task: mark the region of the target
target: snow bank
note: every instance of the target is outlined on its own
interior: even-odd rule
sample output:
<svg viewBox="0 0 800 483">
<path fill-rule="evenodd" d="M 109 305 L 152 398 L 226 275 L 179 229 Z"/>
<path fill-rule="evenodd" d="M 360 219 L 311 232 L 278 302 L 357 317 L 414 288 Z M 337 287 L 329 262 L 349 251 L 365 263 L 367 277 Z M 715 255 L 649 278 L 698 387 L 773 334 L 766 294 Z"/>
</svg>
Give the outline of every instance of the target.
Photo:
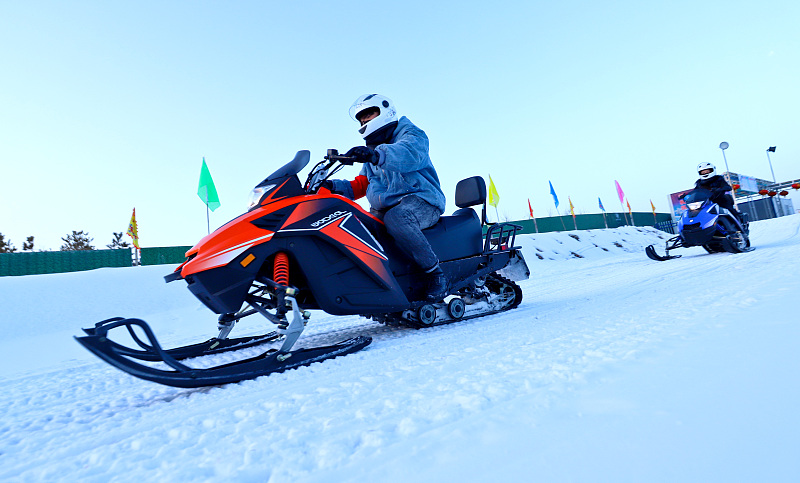
<svg viewBox="0 0 800 483">
<path fill-rule="evenodd" d="M 517 244 L 523 247 L 523 252 L 527 261 L 532 262 L 539 260 L 566 260 L 576 258 L 592 258 L 611 257 L 627 253 L 642 253 L 646 246 L 652 244 L 662 247 L 666 239 L 674 236 L 651 227 L 637 227 L 627 226 L 613 229 L 587 230 L 522 235 L 517 237 Z"/>
</svg>

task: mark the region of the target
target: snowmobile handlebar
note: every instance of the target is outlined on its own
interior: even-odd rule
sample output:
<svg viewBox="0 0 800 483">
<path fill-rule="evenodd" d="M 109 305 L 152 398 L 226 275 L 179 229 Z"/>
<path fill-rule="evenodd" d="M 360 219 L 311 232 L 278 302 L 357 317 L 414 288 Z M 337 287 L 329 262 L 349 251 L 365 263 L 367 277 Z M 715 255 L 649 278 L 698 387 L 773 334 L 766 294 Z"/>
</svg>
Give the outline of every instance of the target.
<svg viewBox="0 0 800 483">
<path fill-rule="evenodd" d="M 352 166 L 358 160 L 353 156 L 340 155 L 337 149 L 327 149 L 327 155 L 311 170 L 304 186 L 307 192 L 316 193 L 319 188 L 325 180 L 338 171 L 344 166 Z"/>
<path fill-rule="evenodd" d="M 351 156 L 339 155 L 338 150 L 334 149 L 328 149 L 327 154 L 324 159 L 331 161 L 338 161 L 344 165 L 352 165 L 357 161 L 357 157 Z"/>
</svg>

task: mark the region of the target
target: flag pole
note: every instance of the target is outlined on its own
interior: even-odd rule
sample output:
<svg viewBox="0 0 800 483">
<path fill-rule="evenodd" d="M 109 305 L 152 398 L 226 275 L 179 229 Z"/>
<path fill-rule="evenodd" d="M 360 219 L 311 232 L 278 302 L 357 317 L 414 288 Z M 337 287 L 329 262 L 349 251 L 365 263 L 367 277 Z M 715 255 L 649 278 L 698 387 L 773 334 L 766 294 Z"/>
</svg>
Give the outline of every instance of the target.
<svg viewBox="0 0 800 483">
<path fill-rule="evenodd" d="M 207 231 L 210 235 L 210 211 L 214 210 L 220 206 L 219 196 L 208 168 L 204 156 L 203 159 L 197 193 L 202 202 L 206 205 L 207 225 Z M 216 205 L 212 210 L 210 206 L 212 202 Z"/>
<path fill-rule="evenodd" d="M 627 214 L 626 214 L 623 202 L 620 199 L 621 211 L 622 211 L 624 220 L 626 225 L 629 223 L 628 220 Z"/>
<path fill-rule="evenodd" d="M 601 210 L 604 221 L 605 229 L 606 227 L 607 230 L 608 226 L 605 214 L 606 211 L 599 196 L 598 197 L 598 205 Z"/>
</svg>

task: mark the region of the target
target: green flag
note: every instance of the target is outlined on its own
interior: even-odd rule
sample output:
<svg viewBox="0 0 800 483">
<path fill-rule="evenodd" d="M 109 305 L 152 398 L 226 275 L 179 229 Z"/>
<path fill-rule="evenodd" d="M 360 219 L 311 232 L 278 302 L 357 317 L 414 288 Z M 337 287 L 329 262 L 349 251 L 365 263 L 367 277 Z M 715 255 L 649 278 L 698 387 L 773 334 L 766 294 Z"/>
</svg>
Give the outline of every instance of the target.
<svg viewBox="0 0 800 483">
<path fill-rule="evenodd" d="M 198 195 L 202 201 L 206 204 L 211 211 L 213 211 L 220 206 L 219 198 L 212 178 L 204 158 L 203 157 L 203 162 L 200 175 L 198 190 Z"/>
</svg>

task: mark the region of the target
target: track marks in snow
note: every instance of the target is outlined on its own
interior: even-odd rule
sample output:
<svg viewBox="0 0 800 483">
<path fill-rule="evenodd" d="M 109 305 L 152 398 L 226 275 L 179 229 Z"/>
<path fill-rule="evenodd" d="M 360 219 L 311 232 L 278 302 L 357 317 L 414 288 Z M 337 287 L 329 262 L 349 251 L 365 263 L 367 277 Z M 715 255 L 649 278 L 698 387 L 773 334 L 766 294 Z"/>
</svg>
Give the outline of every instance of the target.
<svg viewBox="0 0 800 483">
<path fill-rule="evenodd" d="M 532 279 L 523 283 L 524 301 L 517 309 L 506 313 L 423 330 L 387 327 L 359 317 L 331 317 L 315 313 L 306 333 L 308 343 L 335 341 L 363 332 L 374 337 L 373 344 L 361 352 L 289 372 L 217 388 L 186 390 L 163 387 L 135 379 L 98 361 L 75 368 L 60 369 L 7 383 L 0 399 L 0 479 L 50 480 L 69 475 L 78 479 L 108 480 L 111 475 L 141 474 L 144 470 L 151 479 L 190 480 L 228 479 L 288 481 L 332 469 L 390 458 L 394 451 L 423 456 L 443 435 L 464 437 L 470 421 L 485 420 L 523 400 L 526 418 L 531 424 L 585 386 L 612 376 L 621 361 L 643 361 L 700 328 L 713 331 L 714 324 L 727 324 L 731 314 L 768 305 L 771 292 L 763 289 L 776 281 L 764 276 L 766 266 L 797 274 L 797 226 L 780 235 L 753 226 L 754 252 L 737 255 L 684 251 L 684 257 L 661 263 L 648 260 L 643 252 L 559 262 L 529 261 Z M 164 342 L 191 341 L 177 332 Z M 747 283 L 730 283 L 732 277 L 747 277 Z M 710 325 L 704 321 L 709 312 L 714 315 Z M 213 321 L 195 332 L 213 328 Z M 719 287 L 736 287 L 723 293 Z"/>
</svg>

